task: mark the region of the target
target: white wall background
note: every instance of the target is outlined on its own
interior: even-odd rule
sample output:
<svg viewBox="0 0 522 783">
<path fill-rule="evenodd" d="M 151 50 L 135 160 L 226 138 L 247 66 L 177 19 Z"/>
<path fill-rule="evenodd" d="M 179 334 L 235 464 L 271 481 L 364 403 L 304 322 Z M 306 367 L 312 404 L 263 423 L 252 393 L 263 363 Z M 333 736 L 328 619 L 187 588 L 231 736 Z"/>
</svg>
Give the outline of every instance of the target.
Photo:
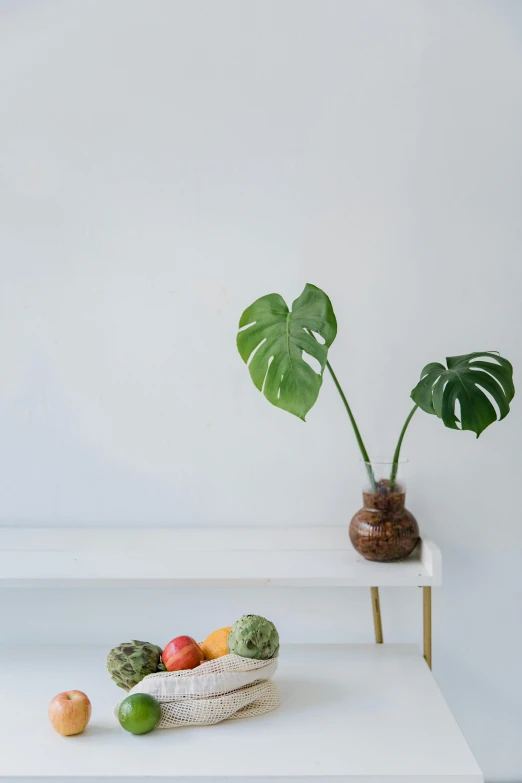
<svg viewBox="0 0 522 783">
<path fill-rule="evenodd" d="M 346 524 L 359 503 L 358 454 L 343 410 L 329 379 L 307 424 L 269 406 L 255 390 L 234 346 L 238 315 L 256 297 L 274 290 L 294 299 L 308 280 L 328 291 L 338 315 L 339 335 L 330 355 L 373 453 L 390 453 L 410 404 L 407 398 L 424 363 L 471 350 L 496 349 L 522 367 L 521 327 L 522 247 L 522 3 L 490 0 L 84 0 L 80 2 L 5 0 L 0 3 L 0 521 L 6 525 Z M 409 503 L 425 533 L 442 545 L 446 581 L 435 600 L 435 674 L 489 780 L 522 780 L 521 576 L 522 522 L 518 498 L 522 412 L 516 397 L 511 416 L 479 438 L 447 430 L 433 417 L 417 413 L 404 446 L 411 463 Z M 271 593 L 187 592 L 185 609 L 170 591 L 104 594 L 86 592 L 1 593 L 2 638 L 19 640 L 67 638 L 110 643 L 131 635 L 161 639 L 165 610 L 193 620 L 195 635 L 249 609 L 272 615 L 290 641 L 370 638 L 367 593 L 335 591 Z M 383 596 L 388 640 L 418 637 L 420 596 L 394 591 Z"/>
</svg>

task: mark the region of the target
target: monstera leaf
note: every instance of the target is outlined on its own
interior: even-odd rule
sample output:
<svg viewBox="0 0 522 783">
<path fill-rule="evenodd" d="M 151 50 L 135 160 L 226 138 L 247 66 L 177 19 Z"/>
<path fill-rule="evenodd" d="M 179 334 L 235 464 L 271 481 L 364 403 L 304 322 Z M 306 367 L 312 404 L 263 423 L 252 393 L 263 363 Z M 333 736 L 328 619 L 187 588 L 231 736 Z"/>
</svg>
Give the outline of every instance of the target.
<svg viewBox="0 0 522 783">
<path fill-rule="evenodd" d="M 447 358 L 447 368 L 439 363 L 430 363 L 422 371 L 420 381 L 411 393 L 411 397 L 420 408 L 428 413 L 437 415 L 447 427 L 455 429 L 472 430 L 477 436 L 493 422 L 504 418 L 510 410 L 509 405 L 515 393 L 512 377 L 513 369 L 509 361 L 501 357 L 495 352 L 488 351 Z M 460 428 L 455 410 L 457 400 L 460 406 Z M 498 406 L 500 416 L 485 392 L 489 393 Z"/>
<path fill-rule="evenodd" d="M 257 299 L 241 316 L 237 338 L 237 346 L 242 359 L 248 366 L 251 377 L 255 385 L 272 404 L 297 416 L 303 420 L 316 401 L 322 384 L 322 378 L 327 359 L 328 350 L 336 336 L 337 326 L 335 315 L 329 298 L 323 291 L 308 283 L 299 297 L 293 302 L 291 312 L 282 297 L 277 294 L 270 294 Z M 320 366 L 320 373 L 316 372 L 303 357 L 303 352 L 316 359 Z M 312 332 L 322 337 L 324 344 L 313 336 Z"/>
</svg>

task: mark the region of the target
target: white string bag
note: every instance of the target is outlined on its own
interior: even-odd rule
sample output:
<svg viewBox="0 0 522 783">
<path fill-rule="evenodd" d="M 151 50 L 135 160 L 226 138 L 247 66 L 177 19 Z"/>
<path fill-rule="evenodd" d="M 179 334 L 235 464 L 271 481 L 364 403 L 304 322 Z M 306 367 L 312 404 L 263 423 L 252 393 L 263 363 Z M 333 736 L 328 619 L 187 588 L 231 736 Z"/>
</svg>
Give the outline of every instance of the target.
<svg viewBox="0 0 522 783">
<path fill-rule="evenodd" d="M 278 687 L 269 679 L 277 670 L 277 659 L 261 660 L 245 658 L 232 654 L 202 663 L 194 669 L 171 672 L 161 672 L 149 675 L 130 690 L 128 695 L 139 693 L 146 693 L 154 697 L 161 705 L 161 718 L 156 729 L 195 725 L 211 725 L 225 720 L 251 717 L 263 714 L 277 708 L 281 702 Z M 120 704 L 115 709 L 116 715 Z"/>
</svg>

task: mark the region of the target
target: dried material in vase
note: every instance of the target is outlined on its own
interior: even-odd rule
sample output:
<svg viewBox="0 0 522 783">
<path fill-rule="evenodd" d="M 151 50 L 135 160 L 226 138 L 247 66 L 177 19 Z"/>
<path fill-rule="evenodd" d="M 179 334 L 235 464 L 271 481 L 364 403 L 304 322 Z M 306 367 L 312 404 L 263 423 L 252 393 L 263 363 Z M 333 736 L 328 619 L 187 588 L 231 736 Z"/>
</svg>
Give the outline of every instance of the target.
<svg viewBox="0 0 522 783">
<path fill-rule="evenodd" d="M 380 480 L 377 485 L 375 492 L 363 492 L 363 507 L 352 518 L 349 530 L 350 539 L 356 551 L 368 560 L 383 562 L 391 562 L 403 559 L 412 553 L 419 540 L 419 528 L 414 516 L 405 507 L 405 494 L 396 484 L 396 491 L 390 492 L 388 480 Z"/>
</svg>

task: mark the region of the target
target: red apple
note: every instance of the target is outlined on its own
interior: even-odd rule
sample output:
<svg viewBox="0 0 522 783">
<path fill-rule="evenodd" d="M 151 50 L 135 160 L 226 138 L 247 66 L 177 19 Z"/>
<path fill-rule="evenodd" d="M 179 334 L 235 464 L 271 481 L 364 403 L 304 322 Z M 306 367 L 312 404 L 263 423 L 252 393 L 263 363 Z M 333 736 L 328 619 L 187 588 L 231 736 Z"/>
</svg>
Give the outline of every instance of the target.
<svg viewBox="0 0 522 783">
<path fill-rule="evenodd" d="M 69 736 L 81 733 L 86 727 L 89 722 L 91 715 L 91 702 L 84 692 L 76 690 L 63 692 L 55 696 L 49 705 L 48 714 L 52 725 L 56 732 L 63 736 Z"/>
<path fill-rule="evenodd" d="M 179 636 L 169 642 L 163 651 L 162 655 L 162 659 L 167 671 L 176 671 L 196 668 L 204 659 L 204 653 L 194 639 L 188 636 Z"/>
</svg>

